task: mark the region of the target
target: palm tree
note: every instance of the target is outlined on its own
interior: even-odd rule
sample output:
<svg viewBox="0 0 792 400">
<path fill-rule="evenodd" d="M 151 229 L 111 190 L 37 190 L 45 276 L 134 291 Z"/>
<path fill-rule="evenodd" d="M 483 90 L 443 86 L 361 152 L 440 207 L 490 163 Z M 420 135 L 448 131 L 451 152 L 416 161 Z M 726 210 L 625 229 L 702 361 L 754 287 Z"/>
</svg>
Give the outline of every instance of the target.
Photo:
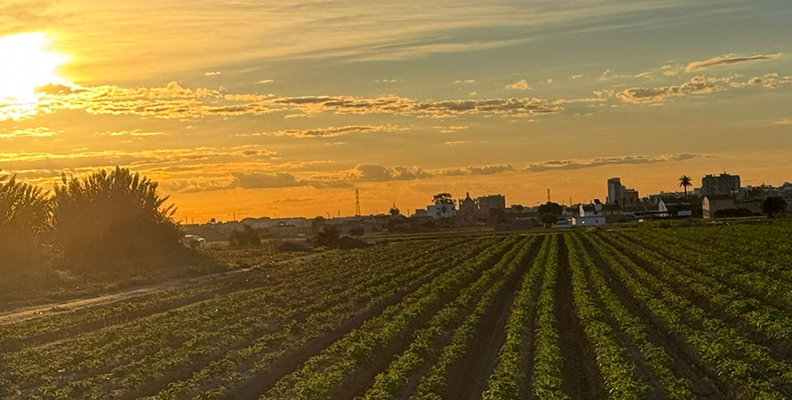
<svg viewBox="0 0 792 400">
<path fill-rule="evenodd" d="M 692 180 L 689 176 L 685 175 L 684 175 L 679 178 L 679 186 L 684 188 L 685 198 L 687 198 L 687 188 L 691 186 L 692 186 Z"/>
</svg>

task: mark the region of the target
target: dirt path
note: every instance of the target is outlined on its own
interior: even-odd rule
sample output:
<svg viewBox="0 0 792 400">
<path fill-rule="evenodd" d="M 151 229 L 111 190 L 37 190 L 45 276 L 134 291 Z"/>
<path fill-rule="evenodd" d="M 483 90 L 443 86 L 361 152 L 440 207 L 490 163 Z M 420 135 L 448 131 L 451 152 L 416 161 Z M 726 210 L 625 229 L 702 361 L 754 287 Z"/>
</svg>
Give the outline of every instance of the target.
<svg viewBox="0 0 792 400">
<path fill-rule="evenodd" d="M 596 362 L 594 353 L 576 314 L 572 291 L 571 272 L 568 257 L 568 250 L 561 235 L 559 258 L 559 272 L 556 290 L 556 301 L 558 328 L 560 339 L 560 346 L 564 362 L 562 371 L 564 379 L 565 392 L 573 399 L 604 399 L 609 398 L 604 388 Z"/>
</svg>

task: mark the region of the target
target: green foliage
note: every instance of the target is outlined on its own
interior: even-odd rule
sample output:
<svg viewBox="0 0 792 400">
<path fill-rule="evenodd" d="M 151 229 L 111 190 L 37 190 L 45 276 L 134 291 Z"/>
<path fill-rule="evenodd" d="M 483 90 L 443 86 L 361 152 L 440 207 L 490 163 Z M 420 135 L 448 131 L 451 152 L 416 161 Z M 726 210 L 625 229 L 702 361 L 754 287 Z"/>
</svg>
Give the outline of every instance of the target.
<svg viewBox="0 0 792 400">
<path fill-rule="evenodd" d="M 82 271 L 99 270 L 148 257 L 167 255 L 182 247 L 179 242 L 180 231 L 172 219 L 175 209 L 174 205 L 165 206 L 168 198 L 157 195 L 158 184 L 127 169 L 117 167 L 110 172 L 102 170 L 81 178 L 62 177 L 62 184 L 55 187 L 53 225 L 54 242 L 63 252 L 67 267 Z"/>
<path fill-rule="evenodd" d="M 29 184 L 17 181 L 14 176 L 1 176 L 0 181 L 0 255 L 0 267 L 20 263 L 27 265 L 35 259 L 35 255 L 40 253 L 39 247 L 41 240 L 41 235 L 48 230 L 51 218 L 51 203 L 46 192 L 40 188 Z"/>
<path fill-rule="evenodd" d="M 776 196 L 772 196 L 765 199 L 762 204 L 762 209 L 764 213 L 770 217 L 777 217 L 783 215 L 786 211 L 788 205 L 786 201 L 781 197 Z"/>
<path fill-rule="evenodd" d="M 715 212 L 714 217 L 719 218 L 730 218 L 747 217 L 754 216 L 754 213 L 747 209 L 739 208 L 732 208 L 726 209 L 719 210 Z"/>
<path fill-rule="evenodd" d="M 234 247 L 257 247 L 261 245 L 261 238 L 258 232 L 254 229 L 248 225 L 243 225 L 242 230 L 236 230 L 232 232 L 229 238 L 229 244 Z"/>
<path fill-rule="evenodd" d="M 547 203 L 540 205 L 537 212 L 541 215 L 549 213 L 549 214 L 553 214 L 559 216 L 563 214 L 563 208 L 560 204 L 552 202 L 547 202 Z"/>
<path fill-rule="evenodd" d="M 559 220 L 559 216 L 555 214 L 551 213 L 546 213 L 541 215 L 540 220 L 548 229 L 550 227 Z"/>
<path fill-rule="evenodd" d="M 318 245 L 330 248 L 336 248 L 338 245 L 340 237 L 340 233 L 339 229 L 335 226 L 326 226 L 316 235 L 316 241 Z"/>
</svg>

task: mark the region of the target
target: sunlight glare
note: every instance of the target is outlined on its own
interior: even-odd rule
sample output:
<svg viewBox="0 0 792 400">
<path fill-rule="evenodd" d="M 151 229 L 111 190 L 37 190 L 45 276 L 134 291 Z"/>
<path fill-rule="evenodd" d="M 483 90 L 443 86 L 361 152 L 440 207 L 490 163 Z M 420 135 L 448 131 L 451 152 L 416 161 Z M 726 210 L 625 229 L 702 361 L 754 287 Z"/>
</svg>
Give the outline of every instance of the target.
<svg viewBox="0 0 792 400">
<path fill-rule="evenodd" d="M 42 33 L 25 33 L 0 38 L 0 80 L 0 98 L 13 99 L 23 101 L 35 101 L 35 89 L 48 84 L 67 84 L 66 80 L 57 75 L 57 68 L 68 61 L 68 57 L 52 49 L 52 40 L 46 35 Z"/>
</svg>

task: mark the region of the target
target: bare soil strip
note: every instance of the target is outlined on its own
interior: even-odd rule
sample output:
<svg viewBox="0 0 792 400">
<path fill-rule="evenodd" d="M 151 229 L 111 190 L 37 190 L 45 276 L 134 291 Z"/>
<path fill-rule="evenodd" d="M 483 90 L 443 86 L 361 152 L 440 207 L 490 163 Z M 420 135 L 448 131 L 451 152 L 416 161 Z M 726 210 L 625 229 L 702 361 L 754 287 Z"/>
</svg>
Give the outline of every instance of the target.
<svg viewBox="0 0 792 400">
<path fill-rule="evenodd" d="M 556 287 L 556 306 L 560 347 L 564 361 L 563 370 L 565 392 L 573 399 L 608 399 L 600 374 L 594 353 L 577 316 L 573 299 L 571 277 L 567 248 L 564 242 L 565 238 L 560 235 L 559 269 L 558 280 Z"/>
</svg>

